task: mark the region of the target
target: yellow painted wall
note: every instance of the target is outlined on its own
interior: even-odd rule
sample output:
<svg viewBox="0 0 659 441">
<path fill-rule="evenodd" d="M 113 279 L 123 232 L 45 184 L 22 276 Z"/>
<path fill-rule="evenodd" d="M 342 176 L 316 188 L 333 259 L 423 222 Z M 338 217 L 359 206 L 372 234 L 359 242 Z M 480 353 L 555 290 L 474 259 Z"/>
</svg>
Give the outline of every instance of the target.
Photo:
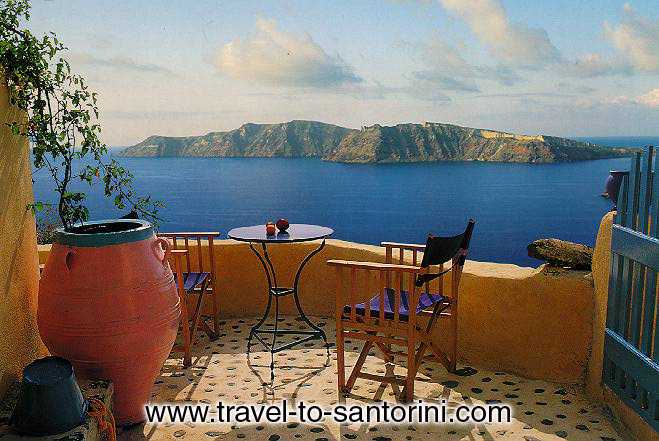
<svg viewBox="0 0 659 441">
<path fill-rule="evenodd" d="M 0 75 L 0 272 L 0 396 L 2 396 L 10 382 L 18 378 L 24 366 L 45 352 L 38 334 L 36 319 L 36 305 L 38 289 L 38 263 L 34 215 L 26 206 L 33 200 L 29 153 L 27 139 L 12 134 L 5 124 L 21 116 L 17 110 L 9 107 L 7 90 L 5 80 Z"/>
<path fill-rule="evenodd" d="M 594 398 L 599 400 L 603 399 L 602 380 L 604 337 L 607 309 L 609 275 L 611 260 L 611 234 L 614 212 L 610 212 L 603 217 L 599 229 L 593 256 L 594 301 L 593 332 L 592 352 L 588 366 L 586 380 L 586 391 Z"/>
<path fill-rule="evenodd" d="M 607 405 L 622 425 L 639 440 L 648 441 L 659 441 L 659 434 L 655 431 L 630 408 L 603 384 L 602 379 L 604 344 L 604 335 L 606 323 L 609 279 L 611 260 L 611 235 L 614 213 L 612 212 L 606 214 L 601 221 L 593 257 L 594 303 L 592 351 L 587 370 L 585 389 L 592 399 Z"/>
<path fill-rule="evenodd" d="M 465 267 L 460 291 L 459 346 L 461 359 L 476 366 L 511 372 L 530 378 L 537 378 L 569 383 L 582 383 L 588 359 L 592 332 L 593 302 L 592 281 L 588 273 L 518 267 L 514 265 L 468 261 Z M 265 309 L 267 282 L 259 263 L 247 245 L 229 240 L 220 240 L 215 244 L 216 270 L 219 277 L 220 307 L 221 317 L 241 317 L 258 315 Z M 329 259 L 371 260 L 384 261 L 384 250 L 379 247 L 334 240 L 329 240 L 325 249 L 311 261 L 304 271 L 301 281 L 301 298 L 304 309 L 310 315 L 333 316 L 335 305 L 335 271 L 324 263 Z M 280 284 L 290 284 L 299 261 L 318 244 L 271 245 L 272 259 L 277 269 Z M 291 298 L 281 298 L 280 307 L 284 313 L 293 313 L 294 305 Z M 40 259 L 45 262 L 49 246 L 41 246 Z M 378 290 L 374 287 L 364 292 L 363 297 L 369 297 Z M 440 344 L 445 340 L 438 336 L 437 340 Z M 193 251 L 192 260 L 197 259 Z"/>
</svg>

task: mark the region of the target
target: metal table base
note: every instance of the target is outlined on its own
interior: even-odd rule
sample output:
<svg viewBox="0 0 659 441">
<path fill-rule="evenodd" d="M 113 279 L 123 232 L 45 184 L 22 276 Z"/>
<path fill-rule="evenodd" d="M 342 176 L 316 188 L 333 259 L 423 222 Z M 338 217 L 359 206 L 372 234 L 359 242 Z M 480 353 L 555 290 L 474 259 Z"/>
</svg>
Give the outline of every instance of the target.
<svg viewBox="0 0 659 441">
<path fill-rule="evenodd" d="M 268 302 L 262 318 L 251 328 L 248 340 L 247 353 L 249 358 L 253 337 L 271 353 L 271 382 L 274 378 L 274 354 L 312 340 L 323 339 L 329 358 L 329 347 L 325 331 L 310 321 L 302 309 L 298 294 L 299 282 L 302 271 L 311 258 L 320 252 L 325 247 L 325 238 L 319 246 L 303 259 L 297 270 L 292 288 L 278 286 L 275 270 L 269 256 L 266 243 L 261 242 L 262 252 L 257 251 L 252 242 L 248 245 L 260 261 L 266 275 L 268 283 Z M 308 326 L 309 330 L 278 329 L 279 317 L 279 298 L 293 295 L 299 318 Z M 304 337 L 293 341 L 277 346 L 277 336 L 294 335 Z M 275 303 L 274 326 L 270 327 L 263 327 L 270 314 L 272 308 L 273 298 Z M 271 336 L 270 342 L 266 341 L 267 335 Z"/>
</svg>

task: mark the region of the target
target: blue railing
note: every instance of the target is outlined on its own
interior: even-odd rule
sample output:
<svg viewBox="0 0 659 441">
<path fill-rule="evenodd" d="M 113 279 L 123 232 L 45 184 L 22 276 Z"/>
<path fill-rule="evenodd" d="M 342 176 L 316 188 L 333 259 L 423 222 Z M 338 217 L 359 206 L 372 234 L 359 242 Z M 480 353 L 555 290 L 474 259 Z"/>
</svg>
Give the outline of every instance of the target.
<svg viewBox="0 0 659 441">
<path fill-rule="evenodd" d="M 659 431 L 659 339 L 657 328 L 659 253 L 658 225 L 659 219 L 659 177 L 655 179 L 658 161 L 654 160 L 654 148 L 649 146 L 634 156 L 629 173 L 624 175 L 618 199 L 618 209 L 613 227 L 611 248 L 612 256 L 605 341 L 604 382 L 626 403 L 656 430 Z"/>
</svg>

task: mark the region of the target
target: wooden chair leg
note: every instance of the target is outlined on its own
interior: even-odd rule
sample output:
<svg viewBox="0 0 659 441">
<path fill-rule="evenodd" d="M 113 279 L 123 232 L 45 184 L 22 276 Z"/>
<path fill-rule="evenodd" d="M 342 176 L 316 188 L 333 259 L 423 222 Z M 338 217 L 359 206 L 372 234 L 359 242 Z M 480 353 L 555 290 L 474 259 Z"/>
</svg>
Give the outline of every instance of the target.
<svg viewBox="0 0 659 441">
<path fill-rule="evenodd" d="M 423 352 L 425 349 L 420 348 L 418 354 L 415 350 L 414 340 L 408 341 L 407 354 L 407 371 L 405 385 L 401 394 L 401 398 L 404 402 L 409 403 L 413 401 L 414 393 L 414 383 L 419 364 L 420 364 L 423 358 Z M 417 357 L 419 354 L 421 359 L 417 362 Z"/>
<path fill-rule="evenodd" d="M 217 292 L 215 288 L 215 282 L 211 277 L 210 285 L 211 289 L 212 301 L 213 323 L 213 327 L 216 337 L 220 335 L 219 314 L 218 316 L 219 306 L 218 304 L 219 300 Z"/>
<path fill-rule="evenodd" d="M 392 354 L 392 345 L 387 343 L 376 342 L 376 343 L 380 349 L 383 354 L 385 362 L 390 363 L 394 361 L 394 358 Z M 390 338 L 393 336 L 390 334 L 385 334 L 385 337 Z"/>
<path fill-rule="evenodd" d="M 181 268 L 180 260 L 178 257 L 176 261 L 177 281 L 177 289 L 180 301 L 181 314 L 180 323 L 182 327 L 183 343 L 184 352 L 183 365 L 184 367 L 188 367 L 192 364 L 191 359 L 191 337 L 187 302 L 185 290 L 183 286 L 183 278 Z"/>
<path fill-rule="evenodd" d="M 190 332 L 191 336 L 191 343 L 195 341 L 197 328 L 200 320 L 205 298 L 205 294 L 203 290 L 198 295 L 198 296 L 192 317 L 191 330 Z"/>
<path fill-rule="evenodd" d="M 193 339 L 195 338 L 196 332 L 198 325 L 201 325 L 211 341 L 215 340 L 217 337 L 217 333 L 211 329 L 201 317 L 203 312 L 205 303 L 206 297 L 209 292 L 208 289 L 208 285 L 203 285 L 198 295 L 197 303 L 195 309 L 192 319 L 193 321 L 191 334 Z"/>
<path fill-rule="evenodd" d="M 416 318 L 414 311 L 411 312 L 407 328 L 407 372 L 403 398 L 407 404 L 408 403 L 412 402 L 414 395 L 414 383 L 418 366 L 416 360 L 417 356 L 416 349 L 416 337 L 417 327 L 415 322 Z M 409 291 L 412 293 L 414 289 L 413 284 Z"/>
<path fill-rule="evenodd" d="M 416 370 L 414 362 L 415 358 L 412 350 L 411 355 L 408 352 L 408 368 L 405 385 L 401 398 L 407 403 L 411 403 L 413 401 L 414 393 L 414 383 L 416 375 Z"/>
<path fill-rule="evenodd" d="M 185 290 L 182 296 L 179 290 L 179 298 L 181 301 L 181 324 L 183 336 L 183 367 L 189 367 L 192 363 L 192 339 L 190 333 L 190 317 L 188 314 L 188 303 L 185 297 Z"/>
<path fill-rule="evenodd" d="M 373 345 L 373 342 L 369 341 L 366 341 L 360 353 L 346 384 L 346 391 L 349 392 L 351 391 L 364 363 L 369 352 Z"/>
<path fill-rule="evenodd" d="M 203 319 L 200 324 L 204 331 L 208 336 L 210 341 L 214 341 L 218 338 L 218 334 L 215 333 L 214 329 L 212 329 Z"/>
<path fill-rule="evenodd" d="M 337 360 L 338 390 L 340 394 L 345 392 L 345 363 L 344 342 L 344 338 L 342 322 L 340 320 L 336 322 L 336 340 Z"/>
<path fill-rule="evenodd" d="M 428 345 L 424 342 L 422 342 L 419 347 L 419 348 L 416 352 L 414 359 L 414 368 L 408 366 L 408 374 L 415 378 L 420 366 L 423 361 L 425 353 L 428 349 Z M 405 386 L 401 394 L 407 398 L 407 386 Z M 413 399 L 413 392 L 411 399 Z"/>
<path fill-rule="evenodd" d="M 376 342 L 376 344 L 382 353 L 383 355 L 384 361 L 389 363 L 394 361 L 394 359 L 392 354 L 391 345 L 382 343 L 380 342 Z"/>
<path fill-rule="evenodd" d="M 458 337 L 457 334 L 458 330 L 457 325 L 457 304 L 453 304 L 451 307 L 451 313 L 450 317 L 451 325 L 451 334 L 450 347 L 449 362 L 448 371 L 452 373 L 456 372 L 457 360 L 457 341 Z"/>
<path fill-rule="evenodd" d="M 424 358 L 426 352 L 428 348 L 428 345 L 424 342 L 422 342 L 419 347 L 415 355 L 415 363 L 414 376 L 417 373 Z"/>
</svg>

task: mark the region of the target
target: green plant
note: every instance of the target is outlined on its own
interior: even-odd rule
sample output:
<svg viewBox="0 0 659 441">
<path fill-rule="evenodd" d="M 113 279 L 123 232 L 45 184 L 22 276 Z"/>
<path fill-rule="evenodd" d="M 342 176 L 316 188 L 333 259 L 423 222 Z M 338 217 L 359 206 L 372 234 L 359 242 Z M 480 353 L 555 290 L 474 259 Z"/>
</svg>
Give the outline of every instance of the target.
<svg viewBox="0 0 659 441">
<path fill-rule="evenodd" d="M 113 159 L 107 159 L 107 147 L 100 139 L 101 128 L 98 122 L 97 94 L 89 89 L 84 78 L 72 72 L 68 62 L 61 55 L 67 49 L 53 33 L 38 38 L 21 24 L 30 18 L 30 0 L 0 0 L 0 63 L 9 91 L 10 103 L 27 112 L 27 119 L 7 122 L 14 134 L 26 136 L 30 140 L 35 169 L 48 169 L 58 195 L 57 211 L 65 230 L 71 230 L 76 224 L 89 220 L 89 211 L 85 205 L 86 193 L 71 190 L 72 181 L 79 180 L 90 185 L 102 183 L 105 196 L 114 198 L 114 205 L 120 209 L 129 208 L 140 216 L 153 222 L 159 220 L 157 213 L 162 204 L 148 197 L 136 197 L 132 185 L 133 177 L 130 172 Z M 45 204 L 37 201 L 31 208 L 41 210 Z M 80 161 L 80 166 L 74 171 L 75 161 Z"/>
<path fill-rule="evenodd" d="M 56 229 L 62 226 L 55 209 L 53 206 L 45 206 L 43 209 L 35 213 L 37 244 L 48 244 L 53 243 L 55 239 Z"/>
</svg>

